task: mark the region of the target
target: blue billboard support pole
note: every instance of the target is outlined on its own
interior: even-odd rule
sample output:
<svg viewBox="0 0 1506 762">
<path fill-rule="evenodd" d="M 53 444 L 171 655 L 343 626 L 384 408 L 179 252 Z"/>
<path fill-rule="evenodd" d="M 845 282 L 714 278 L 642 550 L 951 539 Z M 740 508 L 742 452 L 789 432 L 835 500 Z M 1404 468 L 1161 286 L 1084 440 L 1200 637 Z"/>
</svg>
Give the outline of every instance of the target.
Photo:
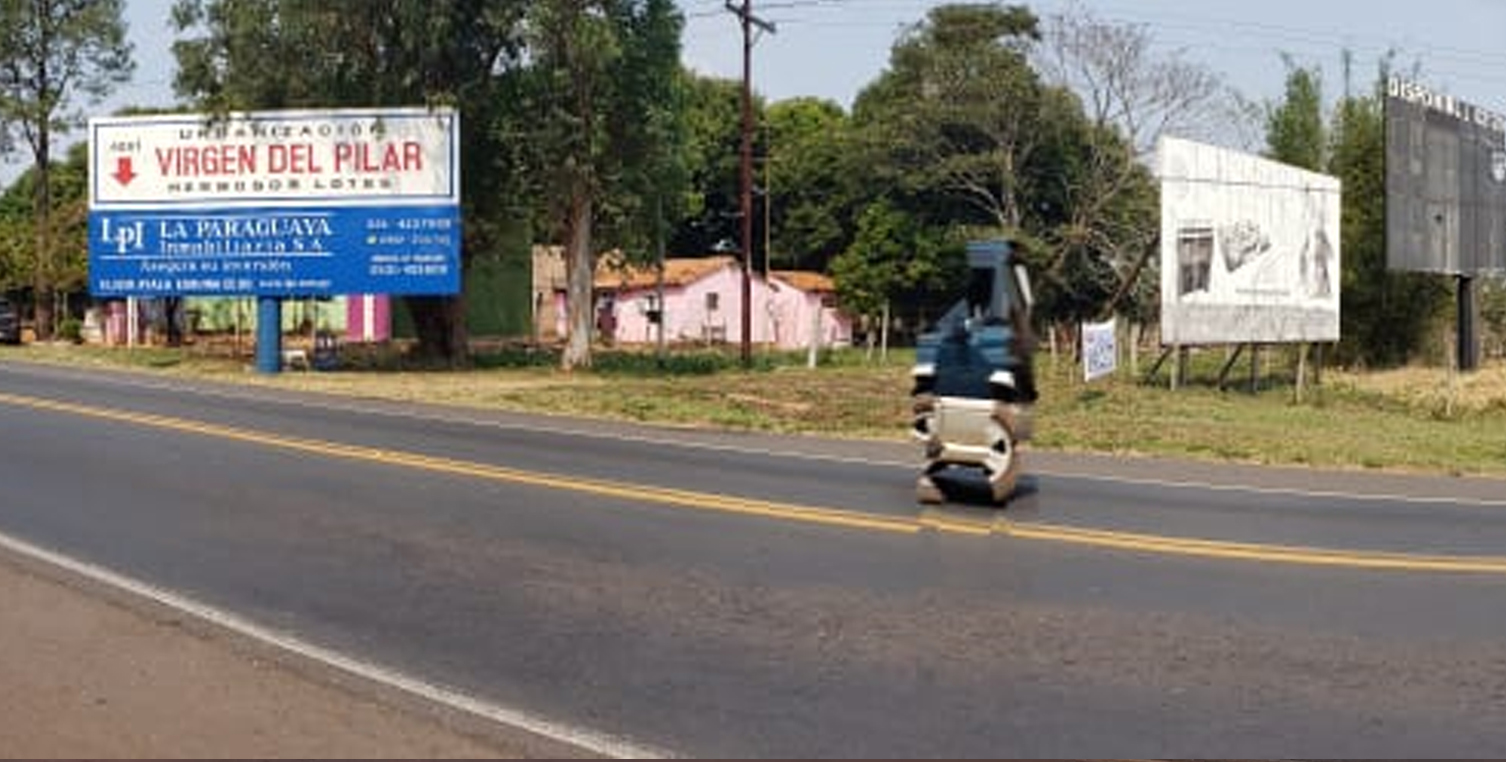
<svg viewBox="0 0 1506 762">
<path fill-rule="evenodd" d="M 277 374 L 281 369 L 281 298 L 263 296 L 258 298 L 256 351 L 255 367 L 258 373 Z"/>
</svg>

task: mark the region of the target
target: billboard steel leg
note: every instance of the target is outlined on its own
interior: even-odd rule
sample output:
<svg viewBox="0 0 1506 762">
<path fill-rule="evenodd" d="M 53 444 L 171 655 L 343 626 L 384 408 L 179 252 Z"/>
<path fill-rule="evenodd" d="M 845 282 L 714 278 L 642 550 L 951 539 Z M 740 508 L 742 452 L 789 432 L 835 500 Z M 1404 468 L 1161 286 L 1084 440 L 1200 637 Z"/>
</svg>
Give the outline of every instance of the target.
<svg viewBox="0 0 1506 762">
<path fill-rule="evenodd" d="M 281 342 L 281 301 L 278 297 L 258 297 L 256 353 L 255 365 L 257 372 L 265 374 L 276 374 L 280 372 L 282 363 Z"/>
<path fill-rule="evenodd" d="M 1242 354 L 1246 345 L 1237 343 L 1227 357 L 1225 362 L 1219 371 L 1217 379 L 1217 386 L 1220 391 L 1225 391 L 1227 387 L 1228 376 L 1234 366 Z"/>
<path fill-rule="evenodd" d="M 1475 371 L 1477 363 L 1472 277 L 1460 274 L 1457 281 L 1457 366 L 1459 371 L 1464 372 Z"/>
</svg>

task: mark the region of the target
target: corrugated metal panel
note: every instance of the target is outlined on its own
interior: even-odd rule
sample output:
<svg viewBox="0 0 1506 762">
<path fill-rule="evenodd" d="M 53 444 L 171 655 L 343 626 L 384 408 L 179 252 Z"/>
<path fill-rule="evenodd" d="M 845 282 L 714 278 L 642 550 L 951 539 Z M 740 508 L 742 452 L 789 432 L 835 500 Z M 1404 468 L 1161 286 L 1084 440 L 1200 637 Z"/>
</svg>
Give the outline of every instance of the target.
<svg viewBox="0 0 1506 762">
<path fill-rule="evenodd" d="M 1475 274 L 1499 271 L 1506 267 L 1506 135 L 1494 119 L 1480 117 L 1462 120 L 1459 115 L 1490 113 L 1449 98 L 1449 113 L 1421 102 L 1388 95 L 1385 102 L 1386 145 L 1387 261 L 1390 269 L 1456 274 Z"/>
</svg>

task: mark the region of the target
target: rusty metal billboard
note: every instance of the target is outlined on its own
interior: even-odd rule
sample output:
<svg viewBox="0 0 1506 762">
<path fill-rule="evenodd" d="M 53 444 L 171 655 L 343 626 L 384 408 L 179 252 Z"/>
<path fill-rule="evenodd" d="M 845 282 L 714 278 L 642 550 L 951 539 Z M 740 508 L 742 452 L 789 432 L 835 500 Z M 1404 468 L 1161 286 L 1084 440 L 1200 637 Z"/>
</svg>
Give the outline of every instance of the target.
<svg viewBox="0 0 1506 762">
<path fill-rule="evenodd" d="M 1506 272 L 1506 116 L 1394 76 L 1388 80 L 1385 107 L 1387 235 L 1387 261 L 1389 269 L 1471 276 Z"/>
</svg>

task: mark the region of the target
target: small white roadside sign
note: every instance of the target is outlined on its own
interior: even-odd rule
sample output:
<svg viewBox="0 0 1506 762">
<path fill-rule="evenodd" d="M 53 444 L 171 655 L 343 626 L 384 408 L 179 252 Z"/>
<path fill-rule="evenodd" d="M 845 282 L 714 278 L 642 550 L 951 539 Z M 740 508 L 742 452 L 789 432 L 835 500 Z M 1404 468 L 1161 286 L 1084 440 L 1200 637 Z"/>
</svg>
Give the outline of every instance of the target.
<svg viewBox="0 0 1506 762">
<path fill-rule="evenodd" d="M 1082 323 L 1081 332 L 1085 381 L 1089 382 L 1114 373 L 1117 367 L 1116 323 L 1114 319 L 1099 323 Z"/>
</svg>

